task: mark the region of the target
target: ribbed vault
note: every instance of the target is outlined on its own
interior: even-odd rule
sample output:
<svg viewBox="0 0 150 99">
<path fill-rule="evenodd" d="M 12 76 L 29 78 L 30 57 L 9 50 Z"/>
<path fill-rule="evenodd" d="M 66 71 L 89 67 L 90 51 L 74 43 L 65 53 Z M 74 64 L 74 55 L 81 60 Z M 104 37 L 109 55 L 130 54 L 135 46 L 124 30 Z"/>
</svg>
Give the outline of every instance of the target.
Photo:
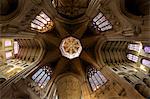
<svg viewBox="0 0 150 99">
<path fill-rule="evenodd" d="M 18 16 L 13 19 L 10 18 L 10 22 L 5 22 L 0 25 L 2 33 L 0 37 L 11 38 L 19 43 L 19 53 L 15 55 L 13 59 L 7 63 L 24 66 L 26 68 L 20 72 L 18 72 L 15 76 L 6 78 L 9 80 L 0 79 L 0 83 L 3 82 L 0 87 L 3 91 L 0 96 L 6 97 L 16 96 L 17 99 L 21 97 L 26 98 L 30 97 L 34 99 L 56 98 L 57 93 L 59 93 L 60 99 L 71 99 L 80 99 L 82 96 L 86 99 L 98 99 L 102 97 L 103 99 L 112 98 L 138 98 L 142 99 L 143 97 L 128 83 L 118 76 L 124 74 L 120 72 L 115 73 L 116 68 L 122 68 L 128 65 L 133 68 L 136 64 L 128 60 L 127 57 L 128 50 L 127 49 L 128 45 L 131 41 L 140 40 L 144 41 L 149 40 L 149 36 L 145 36 L 149 27 L 143 29 L 141 25 L 141 20 L 133 20 L 130 22 L 131 19 L 126 18 L 122 13 L 118 4 L 119 0 L 113 2 L 110 0 L 29 0 L 31 1 L 24 0 L 25 2 L 21 4 L 25 7 L 18 14 Z M 66 52 L 70 54 L 77 52 L 80 53 L 75 57 L 66 57 L 63 53 Z M 90 85 L 91 82 L 98 82 L 96 76 L 98 76 L 100 84 L 97 83 L 95 88 Z M 144 30 L 144 36 L 139 34 Z M 11 89 L 11 93 L 7 93 L 9 89 Z M 96 79 L 89 81 L 92 77 Z M 68 38 L 72 38 L 73 40 L 68 40 Z M 71 97 L 71 91 L 74 94 Z M 7 10 L 6 12 L 1 14 L 7 14 Z M 141 15 L 146 15 L 145 12 Z M 128 10 L 132 10 L 129 7 Z M 140 14 L 138 12 L 134 14 Z M 12 12 L 15 8 L 11 10 Z M 23 88 L 24 90 L 20 90 Z"/>
</svg>

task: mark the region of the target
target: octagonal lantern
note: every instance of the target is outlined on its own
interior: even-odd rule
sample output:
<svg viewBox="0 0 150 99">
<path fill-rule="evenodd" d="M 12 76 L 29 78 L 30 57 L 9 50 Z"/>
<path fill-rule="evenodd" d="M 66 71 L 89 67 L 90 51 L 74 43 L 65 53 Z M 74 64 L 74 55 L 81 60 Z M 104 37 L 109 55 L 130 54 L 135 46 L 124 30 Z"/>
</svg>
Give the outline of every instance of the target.
<svg viewBox="0 0 150 99">
<path fill-rule="evenodd" d="M 60 49 L 62 56 L 67 57 L 65 58 L 73 59 L 77 57 L 79 57 L 80 54 L 82 50 L 82 47 L 80 41 L 76 38 L 72 37 L 68 37 L 64 39 L 63 39 L 60 45 Z"/>
</svg>

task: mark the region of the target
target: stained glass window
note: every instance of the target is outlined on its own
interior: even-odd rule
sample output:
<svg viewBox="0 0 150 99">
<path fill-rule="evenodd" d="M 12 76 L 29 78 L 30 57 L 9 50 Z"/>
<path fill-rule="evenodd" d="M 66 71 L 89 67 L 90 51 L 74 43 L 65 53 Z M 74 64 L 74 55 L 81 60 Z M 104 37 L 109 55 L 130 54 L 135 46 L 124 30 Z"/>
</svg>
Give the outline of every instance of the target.
<svg viewBox="0 0 150 99">
<path fill-rule="evenodd" d="M 131 54 L 127 54 L 127 58 L 132 61 L 135 62 L 139 61 L 138 60 L 138 56 Z"/>
<path fill-rule="evenodd" d="M 145 46 L 144 49 L 145 54 L 146 53 L 150 53 L 150 46 Z"/>
<path fill-rule="evenodd" d="M 31 23 L 31 29 L 34 30 L 38 31 L 39 32 L 45 32 L 52 29 L 53 25 L 54 25 L 52 20 L 42 11 L 41 11 L 39 15 L 37 15 L 33 21 Z"/>
<path fill-rule="evenodd" d="M 104 85 L 107 81 L 107 80 L 100 71 L 97 70 L 93 68 L 89 68 L 88 71 L 88 79 L 91 87 L 94 92 L 95 90 L 99 89 L 100 86 Z"/>
<path fill-rule="evenodd" d="M 141 45 L 139 44 L 129 44 L 128 47 L 129 50 L 131 50 L 139 52 L 141 47 Z"/>
<path fill-rule="evenodd" d="M 11 52 L 6 52 L 6 59 L 8 59 L 12 57 L 12 52 L 10 51 Z"/>
<path fill-rule="evenodd" d="M 5 43 L 5 47 L 9 46 L 13 45 L 12 44 L 11 40 L 6 40 Z"/>
<path fill-rule="evenodd" d="M 142 64 L 150 68 L 150 61 L 145 59 L 142 59 Z"/>
<path fill-rule="evenodd" d="M 51 79 L 52 71 L 50 67 L 48 66 L 44 66 L 44 67 L 40 69 L 32 76 L 32 80 L 33 80 L 42 88 L 47 85 L 48 81 Z"/>
<path fill-rule="evenodd" d="M 19 50 L 19 46 L 17 41 L 14 41 L 14 54 L 17 54 Z"/>
<path fill-rule="evenodd" d="M 112 29 L 112 25 L 111 24 L 101 12 L 93 19 L 93 24 L 95 29 L 96 28 L 101 31 L 105 31 L 111 29 Z"/>
</svg>

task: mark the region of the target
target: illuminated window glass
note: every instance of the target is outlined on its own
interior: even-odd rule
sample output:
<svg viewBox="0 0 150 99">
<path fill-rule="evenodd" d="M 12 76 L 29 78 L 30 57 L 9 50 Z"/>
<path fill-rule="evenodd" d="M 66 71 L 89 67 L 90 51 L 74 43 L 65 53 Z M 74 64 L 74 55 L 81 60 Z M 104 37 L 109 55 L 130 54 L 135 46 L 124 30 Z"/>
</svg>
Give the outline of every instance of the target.
<svg viewBox="0 0 150 99">
<path fill-rule="evenodd" d="M 140 51 L 141 45 L 139 44 L 129 44 L 128 47 L 129 50 L 138 51 L 136 52 Z"/>
<path fill-rule="evenodd" d="M 32 77 L 33 80 L 35 80 L 38 75 L 41 74 L 42 70 L 43 72 L 43 69 L 39 69 Z"/>
<path fill-rule="evenodd" d="M 137 62 L 138 60 L 138 56 L 132 54 L 128 54 L 127 57 L 128 59 L 134 62 Z"/>
<path fill-rule="evenodd" d="M 145 46 L 144 49 L 145 54 L 146 53 L 150 53 L 150 46 Z"/>
<path fill-rule="evenodd" d="M 96 28 L 101 31 L 105 31 L 111 29 L 112 29 L 112 25 L 111 24 L 101 12 L 93 19 L 93 24 L 95 29 Z"/>
<path fill-rule="evenodd" d="M 12 57 L 12 52 L 6 52 L 6 59 L 8 59 Z"/>
<path fill-rule="evenodd" d="M 16 40 L 14 43 L 14 54 L 18 54 L 19 48 L 18 42 Z"/>
<path fill-rule="evenodd" d="M 40 69 L 32 76 L 32 80 L 33 80 L 42 88 L 47 85 L 48 81 L 51 79 L 52 71 L 50 67 L 46 66 L 44 66 L 44 67 Z"/>
<path fill-rule="evenodd" d="M 11 40 L 6 40 L 5 43 L 5 47 L 10 46 L 12 45 Z"/>
<path fill-rule="evenodd" d="M 145 59 L 142 59 L 142 64 L 150 68 L 150 61 Z"/>
<path fill-rule="evenodd" d="M 89 68 L 88 71 L 88 79 L 91 87 L 94 92 L 95 90 L 99 89 L 100 86 L 104 85 L 107 81 L 107 80 L 100 71 L 97 70 L 93 68 Z"/>
<path fill-rule="evenodd" d="M 55 0 L 52 0 L 52 4 L 55 9 L 56 7 Z"/>
<path fill-rule="evenodd" d="M 35 30 L 39 32 L 45 32 L 52 29 L 53 25 L 54 25 L 51 19 L 42 11 L 41 11 L 39 15 L 37 15 L 33 21 L 31 23 L 31 30 Z"/>
</svg>

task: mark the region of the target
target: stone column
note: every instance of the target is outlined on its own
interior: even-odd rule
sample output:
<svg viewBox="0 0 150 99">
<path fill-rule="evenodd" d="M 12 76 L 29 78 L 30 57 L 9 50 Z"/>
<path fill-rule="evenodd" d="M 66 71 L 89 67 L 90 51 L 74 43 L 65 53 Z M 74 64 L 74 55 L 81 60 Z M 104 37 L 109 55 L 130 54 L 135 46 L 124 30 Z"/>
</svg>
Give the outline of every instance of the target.
<svg viewBox="0 0 150 99">
<path fill-rule="evenodd" d="M 58 80 L 56 84 L 57 88 L 58 95 L 59 99 L 81 99 L 81 85 L 79 80 L 75 77 L 71 75 L 67 75 L 63 77 L 62 77 Z"/>
<path fill-rule="evenodd" d="M 87 82 L 84 82 L 81 87 L 82 87 L 82 95 L 84 98 L 85 99 L 90 99 L 90 94 L 89 89 L 87 85 Z"/>
</svg>

